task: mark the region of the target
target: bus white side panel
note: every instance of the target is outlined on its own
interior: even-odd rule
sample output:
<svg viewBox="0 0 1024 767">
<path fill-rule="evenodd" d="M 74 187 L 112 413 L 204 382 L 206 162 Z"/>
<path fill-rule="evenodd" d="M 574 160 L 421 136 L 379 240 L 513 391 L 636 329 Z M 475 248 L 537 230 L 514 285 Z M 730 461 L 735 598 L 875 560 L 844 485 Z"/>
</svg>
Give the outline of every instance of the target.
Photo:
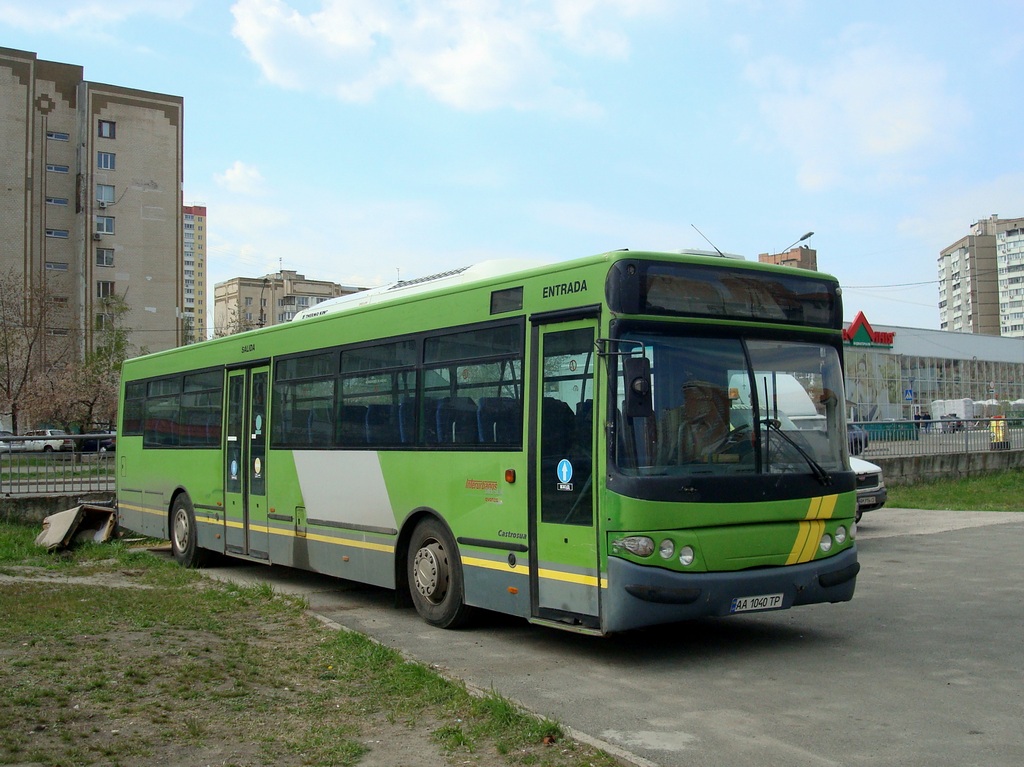
<svg viewBox="0 0 1024 767">
<path fill-rule="evenodd" d="M 308 519 L 390 529 L 396 525 L 377 451 L 296 451 L 293 456 Z"/>
</svg>

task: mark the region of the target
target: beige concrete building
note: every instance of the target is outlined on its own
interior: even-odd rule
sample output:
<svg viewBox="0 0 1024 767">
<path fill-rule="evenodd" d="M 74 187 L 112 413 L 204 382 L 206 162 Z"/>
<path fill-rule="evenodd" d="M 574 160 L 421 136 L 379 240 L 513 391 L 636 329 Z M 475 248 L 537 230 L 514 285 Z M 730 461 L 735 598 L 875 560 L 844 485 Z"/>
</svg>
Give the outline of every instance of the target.
<svg viewBox="0 0 1024 767">
<path fill-rule="evenodd" d="M 238 277 L 215 285 L 214 302 L 214 321 L 215 335 L 222 336 L 260 327 L 284 323 L 291 320 L 297 312 L 328 299 L 357 292 L 365 288 L 343 285 L 327 281 L 308 279 L 304 276 L 288 269 L 256 278 Z"/>
<path fill-rule="evenodd" d="M 971 233 L 941 251 L 938 260 L 940 329 L 956 332 L 1024 337 L 1024 218 L 1002 219 L 993 215 L 971 225 Z"/>
<path fill-rule="evenodd" d="M 184 260 L 183 283 L 183 344 L 206 340 L 208 327 L 207 314 L 207 299 L 205 290 L 207 229 L 207 210 L 205 206 L 193 205 L 183 207 L 183 256 Z"/>
<path fill-rule="evenodd" d="M 38 59 L 34 53 L 0 47 L 0 270 L 20 276 L 28 294 L 42 290 L 61 311 L 51 313 L 49 336 L 71 339 L 72 353 L 82 355 L 93 347 L 93 331 L 107 321 L 102 299 L 114 295 L 124 298 L 131 309 L 125 323 L 133 329 L 132 344 L 153 351 L 172 348 L 182 341 L 183 274 L 182 151 L 183 98 L 85 81 L 83 67 Z"/>
</svg>

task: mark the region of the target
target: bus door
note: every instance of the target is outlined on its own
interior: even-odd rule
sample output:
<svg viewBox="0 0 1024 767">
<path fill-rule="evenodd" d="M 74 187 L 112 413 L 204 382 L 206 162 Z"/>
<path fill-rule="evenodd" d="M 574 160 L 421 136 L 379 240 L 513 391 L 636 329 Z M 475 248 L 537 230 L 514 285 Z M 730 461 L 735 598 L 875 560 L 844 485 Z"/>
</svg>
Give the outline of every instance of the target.
<svg viewBox="0 0 1024 767">
<path fill-rule="evenodd" d="M 530 544 L 531 602 L 534 617 L 589 627 L 598 626 L 600 578 L 595 519 L 593 480 L 595 476 L 594 430 L 595 396 L 594 376 L 596 361 L 595 344 L 596 322 L 590 320 L 566 321 L 541 325 L 543 315 L 534 315 L 531 408 L 537 418 L 531 419 L 532 481 L 531 487 Z"/>
<path fill-rule="evenodd" d="M 262 366 L 245 369 L 233 370 L 228 373 L 228 391 L 225 466 L 226 552 L 269 561 L 269 540 L 266 483 L 267 412 L 269 368 Z"/>
</svg>

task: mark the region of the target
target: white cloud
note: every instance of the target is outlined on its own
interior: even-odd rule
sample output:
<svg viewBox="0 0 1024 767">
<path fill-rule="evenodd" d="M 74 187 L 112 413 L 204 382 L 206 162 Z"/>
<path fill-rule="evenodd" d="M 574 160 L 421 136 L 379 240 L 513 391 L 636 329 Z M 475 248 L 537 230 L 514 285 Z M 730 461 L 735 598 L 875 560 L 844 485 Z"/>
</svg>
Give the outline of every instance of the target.
<svg viewBox="0 0 1024 767">
<path fill-rule="evenodd" d="M 136 0 L 93 0 L 89 2 L 78 0 L 50 0 L 44 4 L 32 1 L 9 0 L 0 2 L 0 16 L 7 25 L 24 30 L 107 35 L 110 26 L 134 16 L 155 16 L 161 18 L 183 18 L 194 4 L 185 0 L 151 0 L 141 3 Z"/>
<path fill-rule="evenodd" d="M 748 64 L 745 77 L 757 89 L 761 115 L 770 136 L 792 154 L 797 162 L 799 183 L 804 189 L 815 190 L 863 182 L 886 187 L 917 183 L 918 169 L 931 155 L 954 147 L 957 133 L 969 117 L 967 108 L 960 98 L 946 92 L 944 66 L 884 44 L 840 43 L 827 62 L 802 65 L 776 55 Z"/>
<path fill-rule="evenodd" d="M 421 89 L 439 101 L 461 110 L 481 110 L 505 107 L 591 114 L 597 110 L 574 83 L 570 55 L 623 59 L 629 52 L 629 38 L 621 31 L 624 20 L 668 11 L 664 0 L 553 0 L 531 3 L 503 0 L 323 0 L 318 11 L 303 13 L 284 0 L 238 0 L 232 8 L 235 33 L 269 82 L 296 90 L 326 90 L 347 101 L 369 100 L 384 88 L 403 86 Z"/>
<path fill-rule="evenodd" d="M 221 186 L 234 193 L 249 195 L 260 195 L 264 193 L 264 178 L 258 169 L 240 161 L 236 161 L 224 173 L 216 175 L 215 180 Z"/>
</svg>

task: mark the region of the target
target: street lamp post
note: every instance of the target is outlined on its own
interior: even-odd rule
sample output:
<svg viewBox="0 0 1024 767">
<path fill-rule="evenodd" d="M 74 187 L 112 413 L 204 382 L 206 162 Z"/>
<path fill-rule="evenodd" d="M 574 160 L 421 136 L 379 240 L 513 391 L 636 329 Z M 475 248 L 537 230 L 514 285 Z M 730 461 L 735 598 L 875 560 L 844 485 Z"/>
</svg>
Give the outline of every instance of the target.
<svg viewBox="0 0 1024 767">
<path fill-rule="evenodd" d="M 264 304 L 264 294 L 269 284 L 269 279 L 264 277 L 260 294 L 260 309 L 258 327 L 265 327 L 266 318 Z"/>
<path fill-rule="evenodd" d="M 785 253 L 792 249 L 796 245 L 810 238 L 814 233 L 813 231 L 809 231 L 803 235 L 791 244 L 778 253 Z"/>
</svg>

